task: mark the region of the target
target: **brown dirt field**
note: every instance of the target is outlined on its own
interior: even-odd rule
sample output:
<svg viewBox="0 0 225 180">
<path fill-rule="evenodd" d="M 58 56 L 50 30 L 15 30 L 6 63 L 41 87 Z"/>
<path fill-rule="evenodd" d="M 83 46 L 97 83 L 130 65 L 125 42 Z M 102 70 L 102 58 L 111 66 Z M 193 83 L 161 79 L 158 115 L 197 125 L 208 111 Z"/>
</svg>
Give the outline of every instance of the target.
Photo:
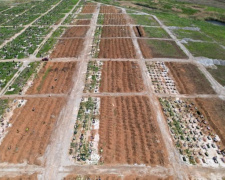
<svg viewBox="0 0 225 180">
<path fill-rule="evenodd" d="M 101 180 L 172 180 L 174 179 L 170 176 L 171 177 L 161 178 L 154 175 L 141 175 L 143 176 L 137 175 L 127 175 L 123 177 L 122 177 L 118 175 L 101 175 L 103 174 L 97 175 L 81 175 L 83 176 L 79 175 L 71 174 L 64 178 L 64 180 L 77 180 L 76 178 L 82 177 L 85 178 L 90 178 L 90 180 L 95 180 L 99 179 L 100 176 Z"/>
<path fill-rule="evenodd" d="M 121 13 L 122 11 L 122 10 L 117 8 L 113 6 L 108 6 L 102 5 L 100 8 L 100 13 Z"/>
<path fill-rule="evenodd" d="M 127 26 L 104 26 L 102 30 L 101 38 L 102 36 L 102 38 L 107 37 L 131 37 L 130 28 Z"/>
<path fill-rule="evenodd" d="M 45 150 L 50 141 L 50 137 L 55 126 L 57 119 L 62 108 L 65 103 L 65 98 L 56 98 L 50 97 L 48 98 L 36 98 L 28 99 L 27 103 L 22 107 L 15 110 L 12 119 L 13 123 L 12 127 L 8 129 L 8 133 L 0 146 L 0 162 L 17 163 L 23 163 L 24 161 L 30 164 L 35 164 L 40 165 L 40 161 L 37 159 L 45 154 Z M 35 111 L 32 111 L 32 108 L 35 108 Z M 25 129 L 29 128 L 28 131 Z"/>
<path fill-rule="evenodd" d="M 204 116 L 207 118 L 210 125 L 213 129 L 219 136 L 221 139 L 223 146 L 224 147 L 220 149 L 224 149 L 225 147 L 225 101 L 218 98 L 204 99 L 197 98 L 196 101 L 198 105 L 203 111 Z"/>
<path fill-rule="evenodd" d="M 99 134 L 100 138 L 99 145 L 99 151 L 102 147 L 104 153 L 98 152 L 102 155 L 101 160 L 106 164 L 144 164 L 154 166 L 158 165 L 165 166 L 168 164 L 167 156 L 167 152 L 165 148 L 164 144 L 157 122 L 155 115 L 151 108 L 149 98 L 144 96 L 129 96 L 125 97 L 105 97 L 101 98 L 100 115 L 100 127 Z"/>
<path fill-rule="evenodd" d="M 0 180 L 37 180 L 37 174 L 34 174 L 30 175 L 25 175 L 13 177 L 8 176 L 0 177 Z"/>
<path fill-rule="evenodd" d="M 150 49 L 146 41 L 144 40 L 138 40 L 138 43 L 141 51 L 144 58 L 149 59 L 153 58 L 153 53 L 151 49 L 151 47 Z"/>
<path fill-rule="evenodd" d="M 122 38 L 120 39 L 101 39 L 100 44 L 100 51 L 98 57 L 101 58 L 136 58 L 136 54 L 134 46 L 132 40 L 127 38 Z"/>
<path fill-rule="evenodd" d="M 93 6 L 85 5 L 82 10 L 81 13 L 94 13 L 97 7 L 98 6 Z"/>
<path fill-rule="evenodd" d="M 145 37 L 146 35 L 144 30 L 142 26 L 136 26 L 134 27 L 133 28 L 133 29 L 135 33 L 136 37 Z"/>
<path fill-rule="evenodd" d="M 144 86 L 142 78 L 141 71 L 139 66 L 136 62 L 132 62 L 128 61 L 127 62 L 111 61 L 109 62 L 104 62 L 102 72 L 102 76 L 100 88 L 100 92 L 139 92 L 144 90 Z"/>
<path fill-rule="evenodd" d="M 59 58 L 74 57 L 78 57 L 83 49 L 84 47 L 83 42 L 84 44 L 84 39 L 62 39 L 61 41 L 60 39 L 53 51 L 51 55 L 50 54 L 50 58 Z"/>
<path fill-rule="evenodd" d="M 81 20 L 79 19 L 75 21 L 74 25 L 89 25 L 91 21 L 92 20 Z"/>
<path fill-rule="evenodd" d="M 79 26 L 77 27 L 72 27 L 67 30 L 66 31 L 63 35 L 62 37 L 85 37 L 85 36 L 87 32 L 90 27 L 86 26 Z"/>
<path fill-rule="evenodd" d="M 105 14 L 104 16 L 104 20 L 103 24 L 106 25 L 125 25 L 127 24 L 127 20 L 125 16 L 127 15 L 124 14 Z"/>
<path fill-rule="evenodd" d="M 48 62 L 39 72 L 37 77 L 34 81 L 33 86 L 32 86 L 28 89 L 27 94 L 47 94 L 51 93 L 55 94 L 64 93 L 68 93 L 70 90 L 73 83 L 73 79 L 72 79 L 76 69 L 76 62 Z M 58 79 L 55 81 L 56 77 Z M 52 88 L 53 85 L 53 90 Z"/>
<path fill-rule="evenodd" d="M 177 86 L 179 93 L 184 94 L 215 94 L 215 92 L 211 86 L 210 82 L 205 77 L 198 68 L 198 67 L 192 64 L 180 63 L 167 62 L 166 64 L 170 71 Z"/>
</svg>

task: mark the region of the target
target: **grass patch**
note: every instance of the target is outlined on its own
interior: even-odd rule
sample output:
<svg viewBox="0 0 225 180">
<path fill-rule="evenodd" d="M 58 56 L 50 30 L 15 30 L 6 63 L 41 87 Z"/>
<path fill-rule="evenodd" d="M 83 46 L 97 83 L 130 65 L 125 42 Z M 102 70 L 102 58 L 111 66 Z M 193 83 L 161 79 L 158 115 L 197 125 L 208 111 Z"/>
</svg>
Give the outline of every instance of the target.
<svg viewBox="0 0 225 180">
<path fill-rule="evenodd" d="M 167 32 L 163 29 L 162 28 L 150 27 L 143 27 L 147 37 L 154 38 L 170 38 L 170 37 Z"/>
<path fill-rule="evenodd" d="M 2 116 L 5 112 L 5 111 L 8 107 L 9 100 L 5 99 L 0 99 L 0 117 L 2 117 Z"/>
<path fill-rule="evenodd" d="M 131 18 L 133 19 L 135 24 L 140 25 L 156 26 L 160 26 L 159 25 L 155 20 L 153 17 L 146 15 L 142 15 L 130 14 Z"/>
<path fill-rule="evenodd" d="M 91 19 L 93 15 L 91 14 L 81 14 L 77 15 L 75 19 Z"/>
<path fill-rule="evenodd" d="M 220 59 L 225 60 L 225 49 L 223 49 L 220 45 L 213 43 L 209 43 L 193 42 L 188 42 L 188 44 L 184 44 L 194 56 L 199 57 L 204 57 L 214 59 Z"/>
<path fill-rule="evenodd" d="M 184 30 L 180 29 L 178 30 L 173 30 L 173 32 L 178 39 L 191 38 L 189 39 L 197 40 L 208 41 L 212 41 L 212 39 L 204 34 L 198 31 Z"/>
<path fill-rule="evenodd" d="M 206 69 L 211 73 L 211 74 L 217 81 L 218 82 L 223 86 L 225 86 L 225 66 L 217 65 L 216 64 L 217 69 L 209 68 Z"/>
<path fill-rule="evenodd" d="M 33 73 L 36 73 L 38 65 L 41 63 L 39 62 L 33 62 L 29 64 L 23 71 L 19 76 L 14 82 L 11 87 L 11 88 L 15 88 L 14 89 L 13 91 L 8 91 L 7 90 L 6 95 L 16 94 L 19 94 L 22 90 L 24 86 Z"/>
</svg>

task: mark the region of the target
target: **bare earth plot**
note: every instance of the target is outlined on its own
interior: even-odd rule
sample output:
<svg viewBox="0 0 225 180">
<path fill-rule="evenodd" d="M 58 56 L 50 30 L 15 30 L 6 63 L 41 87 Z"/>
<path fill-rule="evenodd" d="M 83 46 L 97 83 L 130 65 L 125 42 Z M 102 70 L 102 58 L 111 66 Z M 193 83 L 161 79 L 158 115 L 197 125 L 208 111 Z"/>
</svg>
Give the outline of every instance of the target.
<svg viewBox="0 0 225 180">
<path fill-rule="evenodd" d="M 109 37 L 131 37 L 130 30 L 129 26 L 104 26 L 102 30 L 101 38 L 102 36 L 102 38 Z"/>
<path fill-rule="evenodd" d="M 170 71 L 177 85 L 178 91 L 182 94 L 215 94 L 215 93 L 209 82 L 206 78 L 201 72 L 198 68 L 198 67 L 192 64 L 181 63 L 177 63 L 167 62 L 166 64 Z"/>
<path fill-rule="evenodd" d="M 64 38 L 73 37 L 85 37 L 87 32 L 89 28 L 90 27 L 84 26 L 83 27 L 81 26 L 77 27 L 72 27 L 70 28 L 64 33 L 62 37 Z"/>
<path fill-rule="evenodd" d="M 106 164 L 144 164 L 154 166 L 159 165 L 164 166 L 168 165 L 167 154 L 161 134 L 159 128 L 155 119 L 155 115 L 151 108 L 150 104 L 148 97 L 140 97 L 131 96 L 127 97 L 105 97 L 101 98 L 100 117 L 100 128 L 99 135 L 100 133 L 99 149 L 103 149 L 102 157 L 102 161 Z"/>
<path fill-rule="evenodd" d="M 25 175 L 13 177 L 9 177 L 5 176 L 6 177 L 0 177 L 0 180 L 37 180 L 37 175 L 35 174 L 31 174 L 33 175 Z"/>
<path fill-rule="evenodd" d="M 112 61 L 110 62 L 104 62 L 103 67 L 102 74 L 102 78 L 100 88 L 100 92 L 139 92 L 144 90 L 144 86 L 139 65 L 135 62 L 126 62 Z"/>
<path fill-rule="evenodd" d="M 70 90 L 72 86 L 74 81 L 72 79 L 76 69 L 76 62 L 48 62 L 40 71 L 33 83 L 33 85 L 28 89 L 27 94 L 43 94 L 47 93 L 47 94 L 51 93 L 55 94 L 64 93 L 68 93 Z"/>
</svg>

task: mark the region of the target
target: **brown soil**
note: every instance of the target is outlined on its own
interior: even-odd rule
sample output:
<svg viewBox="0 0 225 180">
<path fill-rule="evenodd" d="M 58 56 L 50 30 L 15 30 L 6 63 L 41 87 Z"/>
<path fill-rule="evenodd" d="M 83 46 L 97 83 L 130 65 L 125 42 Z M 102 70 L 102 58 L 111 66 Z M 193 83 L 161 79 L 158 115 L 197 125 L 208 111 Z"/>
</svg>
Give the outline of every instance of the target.
<svg viewBox="0 0 225 180">
<path fill-rule="evenodd" d="M 86 34 L 89 28 L 88 26 L 79 26 L 77 27 L 72 27 L 67 30 L 63 35 L 62 37 L 85 37 Z"/>
<path fill-rule="evenodd" d="M 136 26 L 134 27 L 133 27 L 136 37 L 145 37 L 146 35 L 144 30 L 142 26 Z"/>
<path fill-rule="evenodd" d="M 0 147 L 0 162 L 7 162 L 16 164 L 17 163 L 22 163 L 25 161 L 29 164 L 36 164 L 40 165 L 39 157 L 43 156 L 46 148 L 50 141 L 50 137 L 55 126 L 57 119 L 62 108 L 65 103 L 65 98 L 54 98 L 38 98 L 28 99 L 27 103 L 23 107 L 15 109 L 12 119 L 13 124 L 8 133 L 4 139 Z M 32 111 L 33 107 L 36 110 Z"/>
<path fill-rule="evenodd" d="M 153 54 L 152 50 L 149 46 L 145 40 L 140 40 L 139 38 L 138 43 L 143 56 L 145 59 L 149 59 L 153 58 Z"/>
<path fill-rule="evenodd" d="M 0 180 L 37 180 L 37 174 L 34 174 L 30 175 L 23 175 L 14 177 L 8 176 L 0 177 Z"/>
<path fill-rule="evenodd" d="M 223 149 L 225 148 L 225 110 L 225 101 L 218 98 L 204 99 L 197 98 L 196 101 L 199 106 L 203 111 L 203 113 L 207 118 L 210 125 L 213 129 L 219 136 L 221 139 L 223 146 L 222 150 Z"/>
<path fill-rule="evenodd" d="M 91 20 L 81 20 L 79 19 L 75 21 L 74 25 L 89 25 Z"/>
<path fill-rule="evenodd" d="M 100 153 L 102 157 L 100 161 L 102 161 L 106 164 L 143 164 L 155 166 L 158 165 L 164 166 L 168 164 L 167 156 L 167 152 L 165 148 L 164 144 L 156 119 L 155 115 L 150 106 L 149 98 L 144 96 L 129 96 L 125 97 L 105 97 L 101 98 L 100 117 L 100 128 L 99 133 L 100 137 L 99 146 L 99 152 L 102 147 L 104 153 Z"/>
<path fill-rule="evenodd" d="M 117 8 L 113 6 L 106 6 L 102 5 L 100 8 L 100 13 L 121 13 L 122 11 L 122 10 Z"/>
<path fill-rule="evenodd" d="M 139 92 L 144 90 L 144 86 L 143 82 L 139 65 L 135 62 L 129 62 L 131 61 L 123 62 L 115 61 L 112 61 L 108 62 L 104 62 L 102 73 L 102 77 L 101 81 L 100 92 Z"/>
<path fill-rule="evenodd" d="M 99 58 L 136 58 L 136 54 L 134 46 L 132 40 L 127 38 L 123 38 L 119 39 L 101 39 L 100 43 L 100 47 Z"/>
<path fill-rule="evenodd" d="M 95 11 L 97 6 L 93 6 L 85 5 L 82 10 L 81 13 L 94 13 Z"/>
<path fill-rule="evenodd" d="M 54 62 L 48 62 L 40 71 L 37 77 L 34 81 L 33 86 L 32 86 L 28 89 L 27 94 L 51 94 L 51 93 L 55 94 L 64 93 L 68 93 L 73 83 L 73 74 L 75 73 L 76 67 L 76 62 L 58 62 L 52 63 Z"/>
<path fill-rule="evenodd" d="M 97 175 L 81 175 L 71 174 L 69 175 L 65 178 L 63 179 L 66 180 L 76 180 L 81 177 L 85 178 L 85 180 L 88 178 L 90 178 L 90 180 L 96 180 L 100 178 L 102 179 L 100 180 L 172 180 L 174 179 L 170 176 L 171 177 L 161 178 L 154 175 L 132 175 L 122 176 L 124 177 L 117 175 L 105 175 L 101 174 Z"/>
<path fill-rule="evenodd" d="M 171 75 L 172 73 L 173 79 L 174 79 L 178 89 L 179 93 L 184 94 L 215 94 L 215 92 L 211 86 L 209 82 L 206 78 L 201 72 L 198 68 L 198 67 L 192 64 L 180 63 L 169 62 L 165 64 L 167 65 L 167 66 L 170 70 Z"/>
<path fill-rule="evenodd" d="M 102 30 L 101 38 L 102 36 L 102 38 L 107 37 L 131 37 L 130 28 L 127 26 L 104 26 Z"/>
<path fill-rule="evenodd" d="M 125 25 L 127 24 L 127 20 L 125 16 L 127 15 L 124 14 L 105 14 L 104 16 L 104 20 L 103 24 L 106 25 Z"/>
<path fill-rule="evenodd" d="M 78 57 L 83 49 L 84 48 L 83 43 L 84 43 L 84 39 L 62 39 L 64 40 L 59 40 L 55 48 L 50 56 L 50 58 L 59 58 L 74 57 Z"/>
</svg>

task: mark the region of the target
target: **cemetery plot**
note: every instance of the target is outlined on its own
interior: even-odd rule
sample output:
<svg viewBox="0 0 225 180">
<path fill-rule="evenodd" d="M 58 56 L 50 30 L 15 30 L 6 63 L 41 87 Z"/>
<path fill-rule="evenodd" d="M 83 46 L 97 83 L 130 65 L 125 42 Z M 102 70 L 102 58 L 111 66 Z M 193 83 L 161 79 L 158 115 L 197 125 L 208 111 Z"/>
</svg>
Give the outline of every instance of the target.
<svg viewBox="0 0 225 180">
<path fill-rule="evenodd" d="M 94 13 L 97 7 L 98 6 L 93 6 L 85 5 L 82 9 L 81 13 Z"/>
<path fill-rule="evenodd" d="M 30 27 L 15 39 L 0 49 L 0 58 L 3 59 L 9 59 L 16 58 L 21 59 L 25 57 L 29 57 L 35 51 L 39 44 L 43 41 L 44 37 L 45 36 L 50 32 L 51 28 L 41 27 Z"/>
<path fill-rule="evenodd" d="M 44 66 L 39 72 L 36 78 L 30 88 L 28 89 L 27 94 L 42 94 L 51 93 L 55 94 L 64 93 L 68 93 L 70 90 L 73 83 L 74 74 L 76 69 L 76 62 L 49 62 L 44 64 Z"/>
<path fill-rule="evenodd" d="M 22 63 L 20 62 L 3 62 L 5 63 L 0 63 L 0 90 L 2 90 L 13 77 L 18 70 L 22 65 Z"/>
<path fill-rule="evenodd" d="M 112 13 L 122 13 L 122 10 L 113 6 L 108 6 L 102 5 L 100 8 L 100 13 L 105 13 L 103 14 Z"/>
<path fill-rule="evenodd" d="M 5 40 L 9 39 L 17 33 L 21 31 L 22 29 L 22 27 L 0 27 L 0 46 Z"/>
<path fill-rule="evenodd" d="M 77 19 L 77 21 L 76 19 L 74 23 L 71 24 L 76 25 L 89 25 L 91 21 L 92 20 L 83 20 Z"/>
<path fill-rule="evenodd" d="M 15 176 L 12 177 L 8 176 L 0 177 L 0 180 L 38 180 L 37 175 L 37 174 L 28 175 L 24 174 L 25 175 L 22 175 L 14 177 Z"/>
<path fill-rule="evenodd" d="M 164 144 L 156 119 L 155 115 L 151 108 L 150 102 L 148 97 L 142 96 L 128 96 L 124 97 L 101 97 L 100 116 L 100 128 L 99 133 L 100 137 L 99 146 L 98 145 L 101 158 L 100 161 L 105 164 L 144 164 L 154 166 L 158 165 L 162 166 L 166 166 L 168 162 L 167 157 L 167 152 L 165 148 Z"/>
<path fill-rule="evenodd" d="M 127 38 L 115 39 L 111 38 L 113 39 L 101 39 L 100 44 L 100 50 L 98 56 L 98 58 L 115 58 L 113 59 L 120 58 L 136 58 L 136 54 L 132 40 Z"/>
<path fill-rule="evenodd" d="M 91 164 L 97 164 L 100 158 L 99 154 L 98 153 L 98 146 L 99 136 L 98 132 L 99 126 L 99 117 L 100 111 L 99 113 L 100 103 L 100 98 L 94 98 L 88 97 L 90 98 L 82 98 L 79 111 L 77 116 L 76 123 L 74 127 L 74 132 L 70 148 L 69 153 L 76 162 Z"/>
<path fill-rule="evenodd" d="M 99 24 L 108 25 L 126 25 L 128 23 L 126 18 L 125 16 L 127 15 L 123 14 L 105 14 L 101 16 L 99 16 L 98 24 L 99 22 Z"/>
<path fill-rule="evenodd" d="M 85 37 L 87 32 L 89 28 L 88 26 L 80 26 L 78 27 L 72 27 L 67 30 L 66 31 L 63 35 L 62 38 L 73 37 Z"/>
<path fill-rule="evenodd" d="M 22 163 L 26 161 L 29 164 L 38 164 L 42 163 L 37 159 L 44 154 L 46 148 L 50 140 L 50 137 L 55 126 L 57 119 L 62 108 L 65 102 L 65 98 L 55 98 L 49 97 L 47 98 L 38 98 L 28 99 L 25 105 L 15 110 L 11 119 L 12 127 L 8 128 L 8 132 L 2 142 L 0 146 L 0 152 L 1 150 L 0 158 L 0 162 L 17 163 Z"/>
<path fill-rule="evenodd" d="M 11 86 L 10 85 L 6 93 L 6 95 L 15 94 L 21 94 L 26 91 L 31 82 L 27 82 L 31 79 L 36 75 L 39 65 L 40 67 L 40 62 L 31 62 L 33 63 L 29 63 L 29 65 L 21 72 L 19 76 L 14 82 Z"/>
<path fill-rule="evenodd" d="M 148 71 L 149 76 L 150 76 L 154 91 L 156 92 L 154 93 L 161 93 L 174 94 L 178 94 L 178 93 L 174 80 L 170 77 L 169 73 L 169 69 L 167 67 L 164 62 L 146 62 L 146 64 Z"/>
<path fill-rule="evenodd" d="M 101 77 L 100 92 L 140 92 L 144 90 L 144 84 L 142 78 L 141 71 L 139 66 L 136 62 L 126 61 L 106 61 L 108 62 L 104 62 L 101 74 Z"/>
<path fill-rule="evenodd" d="M 131 37 L 130 30 L 129 26 L 103 26 L 101 36 L 102 38 L 113 37 Z"/>
<path fill-rule="evenodd" d="M 186 56 L 180 48 L 176 44 L 174 41 L 153 40 L 152 40 L 138 39 L 138 42 L 144 58 L 148 59 L 149 58 L 187 58 Z"/>
<path fill-rule="evenodd" d="M 85 84 L 84 93 L 88 92 L 91 93 L 97 93 L 99 92 L 99 88 L 101 79 L 101 75 L 102 71 L 103 62 L 99 61 L 89 61 L 86 75 L 86 79 Z"/>
<path fill-rule="evenodd" d="M 183 161 L 189 164 L 201 164 L 205 166 L 225 166 L 225 160 L 223 156 L 225 156 L 225 152 L 220 150 L 220 145 L 221 141 L 219 136 L 216 133 L 211 127 L 206 116 L 203 113 L 202 109 L 198 107 L 198 104 L 193 100 L 175 98 L 177 99 L 168 98 L 170 99 L 160 99 L 161 104 L 172 136 L 175 144 L 180 154 Z"/>
<path fill-rule="evenodd" d="M 84 47 L 83 42 L 84 44 L 84 39 L 80 39 L 76 38 L 78 39 L 65 39 L 59 40 L 59 41 L 53 51 L 50 56 L 52 58 L 59 58 L 74 57 L 78 57 L 81 53 Z"/>
<path fill-rule="evenodd" d="M 168 62 L 166 65 L 169 69 L 176 83 L 178 91 L 182 94 L 215 94 L 215 93 L 210 83 L 197 67 L 194 65 L 193 64 L 179 63 Z"/>
</svg>

